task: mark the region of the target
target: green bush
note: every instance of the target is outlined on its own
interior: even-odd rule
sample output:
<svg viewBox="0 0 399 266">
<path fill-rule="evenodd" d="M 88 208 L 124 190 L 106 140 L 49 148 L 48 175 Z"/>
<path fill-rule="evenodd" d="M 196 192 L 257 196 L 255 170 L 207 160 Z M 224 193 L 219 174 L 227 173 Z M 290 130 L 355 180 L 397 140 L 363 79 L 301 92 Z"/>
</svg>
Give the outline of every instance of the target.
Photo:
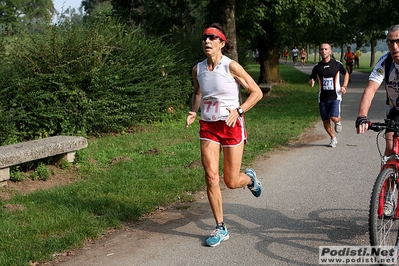
<svg viewBox="0 0 399 266">
<path fill-rule="evenodd" d="M 59 167 L 59 168 L 64 170 L 66 169 L 70 169 L 72 167 L 72 163 L 71 163 L 67 160 L 63 158 L 64 159 L 59 160 L 61 161 L 57 163 L 57 167 Z"/>
<path fill-rule="evenodd" d="M 139 29 L 131 30 L 109 17 L 97 17 L 85 23 L 64 23 L 60 25 L 32 25 L 15 36 L 2 37 L 2 46 L 5 52 L 0 55 L 2 66 L 0 70 L 0 115 L 0 125 L 9 125 L 0 135 L 0 144 L 4 144 L 62 134 L 67 135 L 82 135 L 126 130 L 142 122 L 160 121 L 170 116 L 167 108 L 179 109 L 186 108 L 186 104 L 192 89 L 188 73 L 192 65 L 186 64 L 182 53 L 158 39 L 149 38 Z"/>
<path fill-rule="evenodd" d="M 22 172 L 20 170 L 18 167 L 14 167 L 17 169 L 12 170 L 10 173 L 10 180 L 14 182 L 19 182 L 27 179 L 26 175 Z"/>
<path fill-rule="evenodd" d="M 51 173 L 49 169 L 47 168 L 45 164 L 41 163 L 39 163 L 38 167 L 33 171 L 32 176 L 32 180 L 41 180 L 45 181 L 49 179 L 51 175 Z"/>
</svg>

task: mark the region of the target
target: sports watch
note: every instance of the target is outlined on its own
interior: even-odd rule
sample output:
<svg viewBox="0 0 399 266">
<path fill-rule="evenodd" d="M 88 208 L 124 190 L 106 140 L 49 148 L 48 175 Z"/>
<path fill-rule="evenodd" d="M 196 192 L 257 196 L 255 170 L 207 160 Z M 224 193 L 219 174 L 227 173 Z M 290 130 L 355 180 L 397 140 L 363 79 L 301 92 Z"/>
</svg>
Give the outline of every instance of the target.
<svg viewBox="0 0 399 266">
<path fill-rule="evenodd" d="M 240 117 L 244 114 L 244 110 L 240 107 L 236 109 L 238 110 L 237 111 Z"/>
</svg>

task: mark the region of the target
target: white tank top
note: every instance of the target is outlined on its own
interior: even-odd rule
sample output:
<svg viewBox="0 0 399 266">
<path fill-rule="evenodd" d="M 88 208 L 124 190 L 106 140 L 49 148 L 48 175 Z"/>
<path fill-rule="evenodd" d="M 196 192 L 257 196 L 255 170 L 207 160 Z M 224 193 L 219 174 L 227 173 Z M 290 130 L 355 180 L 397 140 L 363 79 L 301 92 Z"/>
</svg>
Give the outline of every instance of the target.
<svg viewBox="0 0 399 266">
<path fill-rule="evenodd" d="M 231 75 L 229 65 L 232 60 L 224 55 L 213 71 L 208 71 L 207 60 L 205 60 L 197 64 L 197 78 L 199 83 L 202 96 L 201 103 L 201 120 L 208 121 L 226 120 L 229 114 L 228 108 L 234 109 L 239 107 L 239 91 L 240 85 Z"/>
</svg>

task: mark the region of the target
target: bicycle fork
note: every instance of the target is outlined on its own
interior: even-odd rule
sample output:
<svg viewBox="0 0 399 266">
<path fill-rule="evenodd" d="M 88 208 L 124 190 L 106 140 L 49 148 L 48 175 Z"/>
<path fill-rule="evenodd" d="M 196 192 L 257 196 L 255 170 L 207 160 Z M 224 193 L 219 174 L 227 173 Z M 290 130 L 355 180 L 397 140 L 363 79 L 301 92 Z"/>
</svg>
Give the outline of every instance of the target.
<svg viewBox="0 0 399 266">
<path fill-rule="evenodd" d="M 383 165 L 382 169 L 388 168 L 392 168 L 396 170 L 391 174 L 390 178 L 386 180 L 381 189 L 381 192 L 379 198 L 378 212 L 378 216 L 381 217 L 384 215 L 384 206 L 387 200 L 388 201 L 394 201 L 393 196 L 394 198 L 395 192 L 398 188 L 397 177 L 398 179 L 398 171 L 397 166 L 395 162 L 387 162 Z M 398 219 L 399 215 L 399 208 L 396 208 L 395 214 L 393 217 L 394 220 Z M 399 201 L 399 192 L 398 194 L 398 198 L 396 199 L 396 203 L 398 203 Z M 398 242 L 399 240 L 399 234 L 398 236 Z M 386 156 L 383 157 L 387 158 Z"/>
</svg>

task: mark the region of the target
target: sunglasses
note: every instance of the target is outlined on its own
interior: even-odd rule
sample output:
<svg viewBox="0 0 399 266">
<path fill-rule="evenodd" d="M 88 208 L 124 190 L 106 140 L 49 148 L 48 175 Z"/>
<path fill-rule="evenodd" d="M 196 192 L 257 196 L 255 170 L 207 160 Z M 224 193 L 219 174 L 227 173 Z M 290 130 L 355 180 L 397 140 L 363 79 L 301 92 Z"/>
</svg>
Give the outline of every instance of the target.
<svg viewBox="0 0 399 266">
<path fill-rule="evenodd" d="M 205 41 L 209 38 L 209 40 L 210 40 L 212 41 L 216 39 L 220 39 L 220 37 L 216 35 L 211 35 L 205 34 L 202 36 L 202 40 Z"/>
<path fill-rule="evenodd" d="M 392 46 L 396 43 L 399 47 L 399 39 L 390 39 L 386 40 L 387 44 L 391 46 Z"/>
</svg>

